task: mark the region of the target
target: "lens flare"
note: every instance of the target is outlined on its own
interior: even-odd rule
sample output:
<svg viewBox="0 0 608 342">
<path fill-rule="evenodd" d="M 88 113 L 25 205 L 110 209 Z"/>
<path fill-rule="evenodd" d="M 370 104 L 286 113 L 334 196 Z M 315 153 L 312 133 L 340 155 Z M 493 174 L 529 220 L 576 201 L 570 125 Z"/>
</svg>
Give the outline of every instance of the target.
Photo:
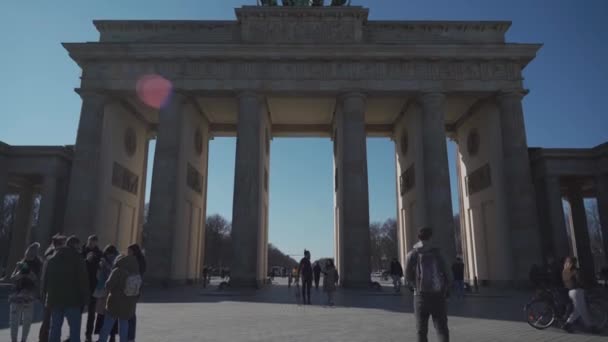
<svg viewBox="0 0 608 342">
<path fill-rule="evenodd" d="M 145 104 L 153 108 L 158 109 L 162 108 L 168 101 L 172 92 L 173 86 L 171 81 L 159 75 L 153 74 L 145 75 L 139 78 L 136 84 L 136 91 L 139 99 Z"/>
</svg>

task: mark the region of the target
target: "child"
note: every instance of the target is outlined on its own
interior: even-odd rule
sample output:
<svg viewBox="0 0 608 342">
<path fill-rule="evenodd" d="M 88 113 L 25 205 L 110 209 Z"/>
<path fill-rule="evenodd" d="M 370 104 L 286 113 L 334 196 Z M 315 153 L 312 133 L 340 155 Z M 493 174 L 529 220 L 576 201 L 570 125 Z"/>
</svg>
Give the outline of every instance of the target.
<svg viewBox="0 0 608 342">
<path fill-rule="evenodd" d="M 324 278 L 323 289 L 327 293 L 328 301 L 328 306 L 334 306 L 333 296 L 336 289 L 336 285 L 339 279 L 339 275 L 333 264 L 333 260 L 328 260 L 326 264 L 326 270 L 324 274 Z"/>
<path fill-rule="evenodd" d="M 25 257 L 17 265 L 10 279 L 15 286 L 15 290 L 8 298 L 10 305 L 10 320 L 11 338 L 12 342 L 18 342 L 18 333 L 20 322 L 22 325 L 22 334 L 21 341 L 25 342 L 28 336 L 34 313 L 34 303 L 38 295 L 38 282 L 41 263 L 37 256 L 40 245 L 36 243 L 29 246 L 25 253 Z"/>
</svg>

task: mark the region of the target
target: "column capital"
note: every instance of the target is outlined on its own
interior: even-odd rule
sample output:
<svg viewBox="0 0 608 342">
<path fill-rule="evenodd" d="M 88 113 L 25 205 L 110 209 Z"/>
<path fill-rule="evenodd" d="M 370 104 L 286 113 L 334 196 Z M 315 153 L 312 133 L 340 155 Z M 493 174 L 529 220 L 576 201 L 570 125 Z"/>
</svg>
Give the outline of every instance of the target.
<svg viewBox="0 0 608 342">
<path fill-rule="evenodd" d="M 427 91 L 420 93 L 418 96 L 418 100 L 423 104 L 442 104 L 445 102 L 446 96 L 444 93 L 437 91 Z"/>
<path fill-rule="evenodd" d="M 264 99 L 263 98 L 263 96 L 259 93 L 255 91 L 251 90 L 241 90 L 243 91 L 239 91 L 236 96 L 238 100 L 246 98 L 254 98 L 258 100 Z"/>
<path fill-rule="evenodd" d="M 337 98 L 341 101 L 355 97 L 356 98 L 360 98 L 365 101 L 367 99 L 367 95 L 363 92 L 361 91 L 354 90 L 350 91 L 345 91 L 341 93 Z"/>
<path fill-rule="evenodd" d="M 80 96 L 82 100 L 89 100 L 106 101 L 108 97 L 106 93 L 100 90 L 91 89 L 83 88 L 76 88 L 75 91 Z"/>
<path fill-rule="evenodd" d="M 528 91 L 524 89 L 503 89 L 497 93 L 496 97 L 499 102 L 512 101 L 519 101 L 523 99 L 528 93 Z"/>
</svg>

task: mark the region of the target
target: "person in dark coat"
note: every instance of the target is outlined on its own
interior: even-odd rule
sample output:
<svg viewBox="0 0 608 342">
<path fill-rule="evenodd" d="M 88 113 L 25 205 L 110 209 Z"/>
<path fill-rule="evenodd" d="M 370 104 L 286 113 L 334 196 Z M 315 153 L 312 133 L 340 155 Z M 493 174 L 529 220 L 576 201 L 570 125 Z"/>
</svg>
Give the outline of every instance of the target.
<svg viewBox="0 0 608 342">
<path fill-rule="evenodd" d="M 311 290 L 313 278 L 313 273 L 312 266 L 310 260 L 311 256 L 309 251 L 305 250 L 304 253 L 304 258 L 301 259 L 299 266 L 298 272 L 302 280 L 302 298 L 303 304 L 311 304 L 310 292 Z"/>
<path fill-rule="evenodd" d="M 321 273 L 321 268 L 319 264 L 319 262 L 315 262 L 313 269 L 313 273 L 314 279 L 315 287 L 318 291 L 319 288 L 319 285 Z"/>
<path fill-rule="evenodd" d="M 138 244 L 133 244 L 128 247 L 128 256 L 134 256 L 137 260 L 138 267 L 140 276 L 141 276 L 143 280 L 143 277 L 146 271 L 147 267 L 145 256 L 143 252 Z M 134 341 L 136 334 L 136 328 L 137 320 L 135 312 L 129 320 L 128 337 L 128 341 Z M 208 281 L 205 277 L 203 281 Z"/>
<path fill-rule="evenodd" d="M 99 268 L 99 264 L 102 256 L 102 253 L 98 246 L 98 239 L 96 235 L 92 235 L 88 237 L 87 242 L 82 248 L 81 254 L 86 264 L 87 271 L 89 282 L 89 289 L 91 294 L 87 308 L 87 318 L 85 334 L 85 342 L 92 342 L 92 335 L 94 331 L 94 326 L 96 314 L 96 299 L 93 295 L 97 284 L 97 273 Z"/>
<path fill-rule="evenodd" d="M 464 298 L 464 270 L 465 266 L 461 257 L 457 257 L 455 262 L 452 265 L 453 285 L 455 292 L 455 296 L 458 298 Z"/>
<path fill-rule="evenodd" d="M 402 266 L 398 260 L 396 259 L 398 258 L 393 258 L 390 265 L 390 270 L 389 270 L 391 277 L 393 281 L 393 285 L 396 292 L 400 292 L 401 284 L 401 279 L 403 276 L 403 270 Z"/>
<path fill-rule="evenodd" d="M 43 317 L 39 333 L 39 342 L 48 342 L 49 340 L 50 323 L 51 317 L 51 310 L 45 304 L 45 299 L 44 294 L 41 290 L 41 301 L 43 305 Z M 44 254 L 44 258 L 43 271 L 46 267 L 46 264 L 51 257 L 55 254 L 56 250 L 64 246 L 66 241 L 66 237 L 59 234 L 57 234 L 52 237 L 50 246 L 47 249 Z"/>
<path fill-rule="evenodd" d="M 51 318 L 49 342 L 60 342 L 61 329 L 65 317 L 67 319 L 70 330 L 71 341 L 75 342 L 80 341 L 81 315 L 82 308 L 89 302 L 90 294 L 90 290 L 87 271 L 85 263 L 82 259 L 78 250 L 80 242 L 74 235 L 66 241 L 66 247 L 61 247 L 57 249 L 54 255 L 50 257 L 43 270 L 41 287 L 46 306 L 51 310 Z"/>
</svg>

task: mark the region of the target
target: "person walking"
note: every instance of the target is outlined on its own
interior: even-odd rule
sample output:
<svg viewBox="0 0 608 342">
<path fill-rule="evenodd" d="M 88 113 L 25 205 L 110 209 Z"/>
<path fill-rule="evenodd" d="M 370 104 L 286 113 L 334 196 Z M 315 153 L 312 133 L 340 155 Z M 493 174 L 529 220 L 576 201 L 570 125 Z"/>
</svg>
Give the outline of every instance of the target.
<svg viewBox="0 0 608 342">
<path fill-rule="evenodd" d="M 302 300 L 303 304 L 311 304 L 311 300 L 310 296 L 312 284 L 313 276 L 312 266 L 310 260 L 311 256 L 309 250 L 304 250 L 304 256 L 301 260 L 299 266 L 299 273 L 302 280 Z"/>
<path fill-rule="evenodd" d="M 327 302 L 328 306 L 334 306 L 334 294 L 336 290 L 336 285 L 339 280 L 339 275 L 334 265 L 332 260 L 328 260 L 326 263 L 326 270 L 324 274 L 323 289 L 327 295 Z"/>
<path fill-rule="evenodd" d="M 207 284 L 208 267 L 206 266 L 204 266 L 202 272 L 203 289 L 204 288 L 206 288 Z"/>
<path fill-rule="evenodd" d="M 562 275 L 564 286 L 568 289 L 568 293 L 573 305 L 572 311 L 563 327 L 563 329 L 569 333 L 573 332 L 573 325 L 580 317 L 584 325 L 594 333 L 598 331 L 592 324 L 590 316 L 588 311 L 585 297 L 584 282 L 584 278 L 577 266 L 577 258 L 572 256 L 565 258 Z"/>
<path fill-rule="evenodd" d="M 70 330 L 70 342 L 80 342 L 81 314 L 81 310 L 89 301 L 90 295 L 89 291 L 88 276 L 85 263 L 82 259 L 77 249 L 80 243 L 79 238 L 72 236 L 67 239 L 66 246 L 56 249 L 54 255 L 49 258 L 43 271 L 42 280 L 42 292 L 45 298 L 45 304 L 51 311 L 50 333 L 49 342 L 60 342 L 61 331 L 64 319 L 67 319 Z"/>
<path fill-rule="evenodd" d="M 452 265 L 453 284 L 455 295 L 456 297 L 461 299 L 464 298 L 464 268 L 465 266 L 461 257 L 457 257 L 455 262 Z"/>
<path fill-rule="evenodd" d="M 128 320 L 132 318 L 135 314 L 136 306 L 142 283 L 142 279 L 139 272 L 139 267 L 136 256 L 131 255 L 119 256 L 116 260 L 115 266 L 106 283 L 105 287 L 109 294 L 107 299 L 106 308 L 106 314 L 104 318 L 104 323 L 99 336 L 99 342 L 107 342 L 111 330 L 116 321 L 118 321 L 118 329 L 121 342 L 127 342 L 129 325 Z"/>
<path fill-rule="evenodd" d="M 390 264 L 390 269 L 389 271 L 392 279 L 395 292 L 399 293 L 400 292 L 401 284 L 401 279 L 403 276 L 403 270 L 402 266 L 398 260 L 396 259 L 398 258 L 393 258 Z"/>
<path fill-rule="evenodd" d="M 96 278 L 97 282 L 93 295 L 96 299 L 96 311 L 97 315 L 94 330 L 94 334 L 99 335 L 105 319 L 106 312 L 105 308 L 108 294 L 105 288 L 105 284 L 111 273 L 115 260 L 119 254 L 117 248 L 113 245 L 107 245 L 104 249 L 100 261 Z M 115 342 L 115 336 L 117 333 L 117 324 L 114 325 L 110 333 L 110 342 Z"/>
<path fill-rule="evenodd" d="M 43 317 L 40 328 L 39 333 L 39 342 L 48 342 L 49 340 L 50 323 L 51 315 L 51 310 L 46 306 L 45 295 L 43 292 L 41 287 L 40 299 L 42 303 L 43 307 Z M 44 254 L 45 260 L 43 266 L 43 270 L 45 269 L 48 261 L 55 253 L 57 249 L 64 246 L 66 239 L 64 235 L 57 234 L 52 237 L 50 246 L 47 249 Z M 42 282 L 42 279 L 39 281 Z"/>
<path fill-rule="evenodd" d="M 137 260 L 139 274 L 142 279 L 142 286 L 143 284 L 143 278 L 147 268 L 147 265 L 145 257 L 139 245 L 137 244 L 133 244 L 128 247 L 128 256 L 134 256 Z M 137 320 L 135 311 L 133 315 L 129 320 L 128 337 L 128 341 L 135 341 L 136 331 L 136 326 Z M 204 281 L 207 282 L 207 278 L 204 278 Z M 138 297 L 139 300 L 139 294 Z"/>
<path fill-rule="evenodd" d="M 431 240 L 434 231 L 429 227 L 423 227 L 418 234 L 419 242 L 414 245 L 412 250 L 407 254 L 405 275 L 408 283 L 414 290 L 414 308 L 416 320 L 418 342 L 428 342 L 428 321 L 430 316 L 432 316 L 436 331 L 440 342 L 449 342 L 449 333 L 447 315 L 446 299 L 448 292 L 448 277 L 444 261 L 438 248 L 432 247 Z"/>
<path fill-rule="evenodd" d="M 320 289 L 319 288 L 319 285 L 321 273 L 321 267 L 318 261 L 314 263 L 313 271 L 314 281 L 314 282 L 316 290 Z"/>
<path fill-rule="evenodd" d="M 89 292 L 91 295 L 87 307 L 87 318 L 85 334 L 85 342 L 92 342 L 92 335 L 94 331 L 94 327 L 96 315 L 96 299 L 93 295 L 97 284 L 97 275 L 102 254 L 102 253 L 98 246 L 98 239 L 96 235 L 92 235 L 88 237 L 87 242 L 82 248 L 81 254 L 85 261 L 89 283 Z"/>
<path fill-rule="evenodd" d="M 42 263 L 38 257 L 39 243 L 33 243 L 27 248 L 23 259 L 18 262 L 15 269 L 10 276 L 10 280 L 14 285 L 14 291 L 8 296 L 9 306 L 9 320 L 11 339 L 12 342 L 18 342 L 18 335 L 19 325 L 22 324 L 22 329 L 21 342 L 27 341 L 34 313 L 34 304 L 39 295 L 39 283 L 42 267 Z"/>
<path fill-rule="evenodd" d="M 293 270 L 290 268 L 287 273 L 288 283 L 288 288 L 292 288 L 291 287 L 293 280 Z"/>
</svg>

